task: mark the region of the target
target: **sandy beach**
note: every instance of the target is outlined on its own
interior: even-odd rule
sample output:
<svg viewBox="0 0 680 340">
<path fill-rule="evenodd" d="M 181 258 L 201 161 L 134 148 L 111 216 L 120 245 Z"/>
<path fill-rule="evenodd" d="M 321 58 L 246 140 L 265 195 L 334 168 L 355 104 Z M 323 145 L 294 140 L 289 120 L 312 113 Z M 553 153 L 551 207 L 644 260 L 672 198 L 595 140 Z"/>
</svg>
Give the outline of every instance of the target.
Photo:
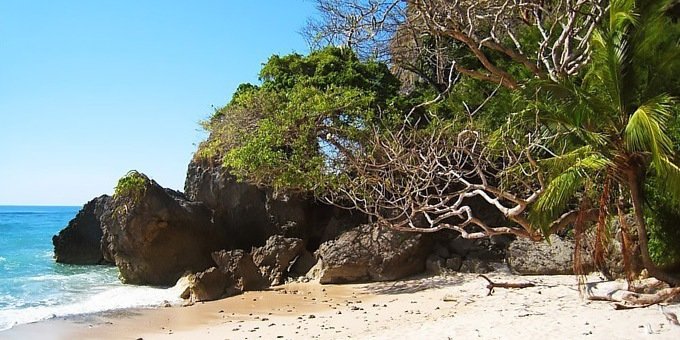
<svg viewBox="0 0 680 340">
<path fill-rule="evenodd" d="M 531 282 L 537 286 L 523 289 L 497 289 L 487 297 L 486 281 L 474 274 L 457 274 L 423 277 L 393 282 L 341 285 L 320 285 L 316 283 L 291 283 L 260 292 L 250 292 L 226 299 L 183 307 L 178 306 L 143 310 L 126 310 L 66 319 L 57 319 L 19 326 L 0 333 L 1 339 L 292 339 L 504 339 L 680 339 L 680 326 L 670 324 L 656 306 L 626 310 L 614 310 L 610 302 L 589 301 L 580 297 L 575 276 L 517 276 L 495 273 L 488 275 L 492 280 L 501 282 Z M 667 311 L 680 313 L 680 304 L 666 305 Z M 597 281 L 598 277 L 589 277 L 589 281 Z"/>
</svg>

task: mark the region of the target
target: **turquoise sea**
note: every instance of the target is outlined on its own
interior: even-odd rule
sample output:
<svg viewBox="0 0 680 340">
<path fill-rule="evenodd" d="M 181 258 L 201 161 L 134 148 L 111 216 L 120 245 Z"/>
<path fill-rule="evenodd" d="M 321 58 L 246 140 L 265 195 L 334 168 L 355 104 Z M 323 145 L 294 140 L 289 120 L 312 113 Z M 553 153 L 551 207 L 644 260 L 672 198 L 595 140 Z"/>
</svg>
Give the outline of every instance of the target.
<svg viewBox="0 0 680 340">
<path fill-rule="evenodd" d="M 29 206 L 0 206 L 0 330 L 8 329 L 18 324 L 29 323 L 45 319 L 124 308 L 154 306 L 167 302 L 176 303 L 178 299 L 176 291 L 169 289 L 124 285 L 119 281 L 117 268 L 112 266 L 83 266 L 59 264 L 54 261 L 53 256 L 52 236 L 58 233 L 76 214 L 80 207 Z"/>
</svg>

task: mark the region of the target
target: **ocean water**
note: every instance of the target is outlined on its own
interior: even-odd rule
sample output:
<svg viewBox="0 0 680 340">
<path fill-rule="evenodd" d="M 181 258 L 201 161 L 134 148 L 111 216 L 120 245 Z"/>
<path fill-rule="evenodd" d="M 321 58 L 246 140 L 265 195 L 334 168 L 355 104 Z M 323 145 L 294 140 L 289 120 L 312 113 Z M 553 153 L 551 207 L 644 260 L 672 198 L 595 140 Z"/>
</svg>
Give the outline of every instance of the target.
<svg viewBox="0 0 680 340">
<path fill-rule="evenodd" d="M 59 264 L 54 261 L 53 256 L 52 236 L 58 233 L 78 213 L 79 207 L 0 206 L 0 331 L 17 325 L 51 318 L 133 307 L 154 307 L 168 302 L 179 303 L 178 290 L 160 288 L 124 285 L 119 281 L 117 268 L 112 266 L 84 266 Z"/>
</svg>

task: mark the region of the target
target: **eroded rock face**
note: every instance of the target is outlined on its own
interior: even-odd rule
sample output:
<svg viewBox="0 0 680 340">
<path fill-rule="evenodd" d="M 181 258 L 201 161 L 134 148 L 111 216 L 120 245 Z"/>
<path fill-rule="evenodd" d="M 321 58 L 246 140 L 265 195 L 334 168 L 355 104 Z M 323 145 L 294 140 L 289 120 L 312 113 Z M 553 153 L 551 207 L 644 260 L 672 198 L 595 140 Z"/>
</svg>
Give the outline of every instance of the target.
<svg viewBox="0 0 680 340">
<path fill-rule="evenodd" d="M 213 213 L 203 204 L 189 201 L 180 193 L 160 186 L 154 181 L 141 174 L 137 174 L 142 180 L 143 184 L 113 198 L 111 202 L 111 210 L 102 217 L 109 255 L 120 271 L 124 283 L 156 285 L 173 285 L 184 272 L 199 272 L 213 266 L 211 252 L 229 247 L 228 237 L 224 230 L 214 225 L 211 218 Z"/>
<path fill-rule="evenodd" d="M 550 235 L 550 242 L 538 242 L 526 239 L 518 239 L 511 243 L 507 251 L 507 261 L 510 268 L 514 273 L 525 275 L 546 275 L 573 274 L 573 264 L 574 244 L 569 240 L 564 240 L 555 235 Z"/>
<path fill-rule="evenodd" d="M 86 203 L 76 216 L 69 223 L 67 227 L 62 230 L 52 238 L 56 262 L 63 263 L 85 265 L 111 263 L 105 260 L 102 251 L 102 244 L 103 228 L 100 219 L 108 207 L 111 197 L 106 195 L 102 195 Z"/>
<path fill-rule="evenodd" d="M 268 282 L 261 274 L 253 261 L 252 256 L 242 250 L 223 250 L 214 252 L 212 256 L 218 267 L 212 267 L 202 272 L 197 273 L 190 278 L 189 290 L 190 294 L 189 299 L 193 302 L 204 301 L 208 301 L 239 294 L 244 291 L 255 290 L 260 290 L 268 287 Z"/>
<path fill-rule="evenodd" d="M 318 278 L 321 283 L 340 283 L 370 281 L 382 281 L 393 280 L 425 271 L 425 260 L 429 253 L 429 239 L 423 234 L 400 232 L 368 225 L 362 225 L 344 233 L 335 240 L 329 241 L 322 244 L 316 254 L 321 263 L 318 269 Z"/>
<path fill-rule="evenodd" d="M 269 238 L 264 246 L 253 249 L 252 255 L 254 263 L 260 270 L 265 279 L 272 285 L 278 285 L 284 283 L 287 276 L 289 267 L 291 267 L 293 261 L 300 255 L 304 249 L 302 240 L 295 238 L 286 238 L 280 235 L 276 235 Z"/>
<path fill-rule="evenodd" d="M 213 253 L 212 257 L 220 270 L 230 275 L 230 280 L 236 290 L 241 291 L 260 290 L 268 287 L 268 282 L 263 277 L 255 264 L 251 255 L 240 249 L 234 250 L 223 250 Z"/>
<path fill-rule="evenodd" d="M 210 301 L 222 298 L 225 292 L 226 287 L 228 283 L 228 276 L 215 267 L 211 267 L 204 271 L 195 274 L 189 277 L 189 294 L 187 297 L 191 302 Z"/>
<path fill-rule="evenodd" d="M 355 214 L 333 207 L 317 203 L 312 199 L 282 195 L 275 195 L 269 190 L 262 189 L 250 184 L 239 182 L 222 167 L 219 161 L 194 159 L 189 165 L 185 185 L 185 191 L 188 198 L 193 201 L 202 202 L 214 212 L 213 217 L 214 222 L 226 230 L 233 242 L 234 248 L 248 249 L 265 245 L 266 241 L 273 235 L 282 235 L 286 237 L 303 239 L 307 248 L 314 249 L 322 242 L 334 238 L 341 232 L 361 223 L 365 218 L 359 214 Z"/>
<path fill-rule="evenodd" d="M 265 206 L 266 197 L 265 192 L 250 184 L 237 182 L 218 162 L 192 160 L 188 168 L 185 186 L 185 193 L 190 200 L 203 203 L 214 212 L 214 222 L 226 229 L 233 241 L 236 248 L 248 249 L 254 245 L 262 245 L 267 238 L 278 231 L 269 218 Z"/>
</svg>

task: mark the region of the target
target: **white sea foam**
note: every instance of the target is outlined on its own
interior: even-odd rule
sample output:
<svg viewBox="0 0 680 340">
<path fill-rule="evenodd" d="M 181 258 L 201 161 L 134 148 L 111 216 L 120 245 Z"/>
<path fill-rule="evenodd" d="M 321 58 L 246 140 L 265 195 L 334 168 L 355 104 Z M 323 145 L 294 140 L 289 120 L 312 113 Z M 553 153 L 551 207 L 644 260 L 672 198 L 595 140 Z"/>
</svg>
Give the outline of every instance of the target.
<svg viewBox="0 0 680 340">
<path fill-rule="evenodd" d="M 2 257 L 1 255 L 0 258 L 0 262 L 5 262 L 6 260 L 6 258 Z"/>
<path fill-rule="evenodd" d="M 17 325 L 58 317 L 93 313 L 127 308 L 144 307 L 156 307 L 167 303 L 176 304 L 180 301 L 178 288 L 158 288 L 138 286 L 121 286 L 101 292 L 75 303 L 47 306 L 46 305 L 24 308 L 12 308 L 0 310 L 0 330 L 5 330 Z"/>
</svg>

